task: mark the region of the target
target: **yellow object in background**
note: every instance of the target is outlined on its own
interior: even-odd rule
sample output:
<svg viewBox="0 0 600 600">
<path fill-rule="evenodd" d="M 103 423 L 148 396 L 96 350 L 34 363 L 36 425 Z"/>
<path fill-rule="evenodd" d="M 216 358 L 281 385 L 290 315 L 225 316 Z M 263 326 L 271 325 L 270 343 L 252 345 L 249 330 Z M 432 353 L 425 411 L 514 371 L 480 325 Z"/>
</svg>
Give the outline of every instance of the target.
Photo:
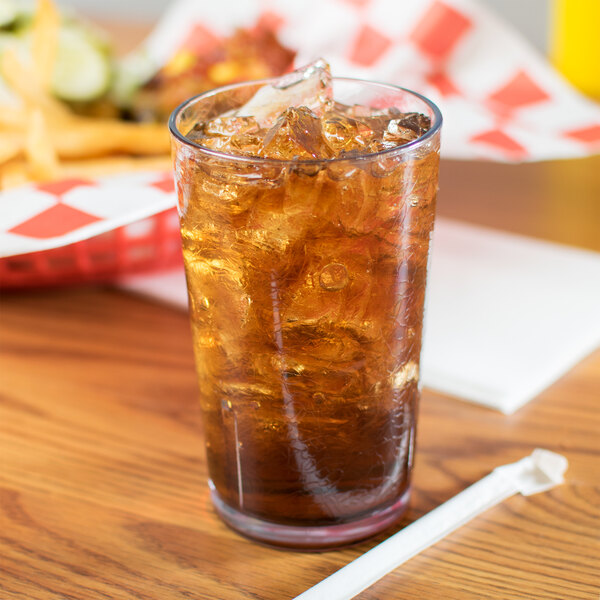
<svg viewBox="0 0 600 600">
<path fill-rule="evenodd" d="M 551 29 L 550 50 L 552 61 L 557 68 L 569 81 L 583 92 L 595 98 L 600 100 L 600 0 L 554 0 Z"/>
</svg>

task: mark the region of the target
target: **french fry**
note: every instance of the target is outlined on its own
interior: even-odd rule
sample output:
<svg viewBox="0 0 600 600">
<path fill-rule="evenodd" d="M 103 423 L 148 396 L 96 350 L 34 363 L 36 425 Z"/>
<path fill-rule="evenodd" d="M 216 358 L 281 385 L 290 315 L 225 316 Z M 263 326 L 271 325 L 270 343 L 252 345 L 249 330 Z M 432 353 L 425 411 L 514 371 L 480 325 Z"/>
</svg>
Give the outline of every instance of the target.
<svg viewBox="0 0 600 600">
<path fill-rule="evenodd" d="M 32 28 L 32 51 L 33 67 L 39 85 L 47 92 L 50 88 L 53 73 L 57 50 L 60 21 L 60 16 L 55 6 L 51 0 L 38 0 Z"/>
<path fill-rule="evenodd" d="M 146 157 L 112 156 L 108 156 L 103 158 L 80 160 L 65 160 L 61 162 L 61 175 L 65 177 L 80 177 L 84 178 L 111 175 L 130 172 L 153 171 L 168 171 L 171 167 L 171 160 L 169 156 Z"/>
<path fill-rule="evenodd" d="M 27 125 L 27 111 L 25 108 L 6 105 L 0 105 L 0 132 L 9 131 L 23 131 Z"/>
<path fill-rule="evenodd" d="M 49 134 L 45 118 L 40 110 L 33 110 L 27 132 L 25 148 L 25 155 L 29 162 L 29 165 L 31 178 L 37 181 L 44 181 L 53 179 L 59 173 L 58 161 L 55 148 L 52 144 Z"/>
<path fill-rule="evenodd" d="M 24 139 L 22 133 L 11 131 L 0 133 L 0 165 L 1 165 L 19 156 L 22 152 L 24 148 Z"/>
<path fill-rule="evenodd" d="M 20 101 L 20 105 L 0 106 L 0 190 L 33 181 L 46 181 L 61 177 L 89 177 L 143 170 L 166 170 L 170 168 L 170 145 L 168 131 L 164 124 L 141 124 L 109 118 L 82 117 L 76 114 L 65 104 L 56 99 L 51 92 L 52 76 L 57 53 L 60 18 L 52 0 L 38 0 L 37 9 L 32 27 L 31 62 L 25 61 L 14 48 L 6 47 L 0 56 L 0 73 L 4 81 Z"/>
<path fill-rule="evenodd" d="M 21 99 L 28 109 L 40 109 L 49 121 L 55 122 L 73 119 L 73 115 L 67 107 L 54 98 L 41 86 L 33 69 L 19 58 L 15 50 L 9 47 L 2 53 L 0 65 L 3 78 L 7 84 Z"/>
<path fill-rule="evenodd" d="M 58 155 L 62 158 L 76 158 L 97 157 L 106 155 L 123 153 L 134 155 L 163 155 L 169 153 L 170 145 L 168 132 L 166 126 L 162 124 L 140 124 L 111 120 L 79 118 L 52 128 L 52 138 L 57 150 Z"/>
<path fill-rule="evenodd" d="M 28 183 L 30 180 L 28 172 L 28 165 L 24 159 L 14 159 L 0 166 L 0 190 L 10 189 Z"/>
<path fill-rule="evenodd" d="M 65 160 L 60 163 L 60 177 L 71 178 L 91 178 L 133 172 L 152 171 L 168 171 L 171 167 L 171 159 L 167 156 L 150 157 L 109 156 L 102 158 L 78 160 Z M 0 190 L 5 190 L 32 182 L 30 166 L 23 158 L 11 160 L 0 166 Z"/>
</svg>

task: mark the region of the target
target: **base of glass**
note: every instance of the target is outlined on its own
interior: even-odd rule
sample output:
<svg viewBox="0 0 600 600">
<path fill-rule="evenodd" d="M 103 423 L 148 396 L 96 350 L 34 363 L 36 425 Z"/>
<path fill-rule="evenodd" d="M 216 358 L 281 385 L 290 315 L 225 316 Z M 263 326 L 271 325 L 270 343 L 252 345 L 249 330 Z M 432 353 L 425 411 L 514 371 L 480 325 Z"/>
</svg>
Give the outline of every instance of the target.
<svg viewBox="0 0 600 600">
<path fill-rule="evenodd" d="M 246 515 L 224 503 L 215 488 L 214 484 L 209 479 L 209 485 L 213 504 L 218 514 L 231 528 L 245 536 L 270 545 L 309 551 L 321 551 L 355 543 L 377 534 L 397 522 L 406 510 L 410 494 L 410 488 L 392 505 L 365 518 L 347 523 L 337 525 L 317 526 L 294 526 L 279 524 Z"/>
</svg>

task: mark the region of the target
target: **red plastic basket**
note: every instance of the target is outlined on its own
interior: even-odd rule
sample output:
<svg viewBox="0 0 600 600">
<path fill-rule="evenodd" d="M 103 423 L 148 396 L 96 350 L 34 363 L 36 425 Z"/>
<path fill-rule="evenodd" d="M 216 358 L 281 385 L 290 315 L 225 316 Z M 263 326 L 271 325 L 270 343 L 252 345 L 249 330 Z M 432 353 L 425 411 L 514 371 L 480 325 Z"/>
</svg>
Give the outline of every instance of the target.
<svg viewBox="0 0 600 600">
<path fill-rule="evenodd" d="M 0 259 L 0 286 L 4 289 L 16 289 L 58 286 L 74 284 L 111 281 L 123 275 L 145 273 L 171 268 L 182 264 L 181 244 L 178 215 L 175 209 L 169 209 L 146 219 L 127 225 L 86 240 L 58 248 Z"/>
</svg>

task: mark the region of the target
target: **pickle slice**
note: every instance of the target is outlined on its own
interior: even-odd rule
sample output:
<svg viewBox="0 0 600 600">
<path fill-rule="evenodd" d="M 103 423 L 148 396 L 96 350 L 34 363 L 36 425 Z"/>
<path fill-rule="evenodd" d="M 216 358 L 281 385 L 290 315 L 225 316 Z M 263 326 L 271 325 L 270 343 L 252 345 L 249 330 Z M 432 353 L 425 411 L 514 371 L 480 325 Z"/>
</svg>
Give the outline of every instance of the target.
<svg viewBox="0 0 600 600">
<path fill-rule="evenodd" d="M 58 97 L 66 101 L 83 102 L 94 100 L 105 94 L 110 86 L 112 74 L 110 58 L 103 45 L 99 43 L 85 30 L 72 27 L 62 27 L 59 34 L 59 41 L 55 65 L 52 80 L 52 91 Z"/>
</svg>

